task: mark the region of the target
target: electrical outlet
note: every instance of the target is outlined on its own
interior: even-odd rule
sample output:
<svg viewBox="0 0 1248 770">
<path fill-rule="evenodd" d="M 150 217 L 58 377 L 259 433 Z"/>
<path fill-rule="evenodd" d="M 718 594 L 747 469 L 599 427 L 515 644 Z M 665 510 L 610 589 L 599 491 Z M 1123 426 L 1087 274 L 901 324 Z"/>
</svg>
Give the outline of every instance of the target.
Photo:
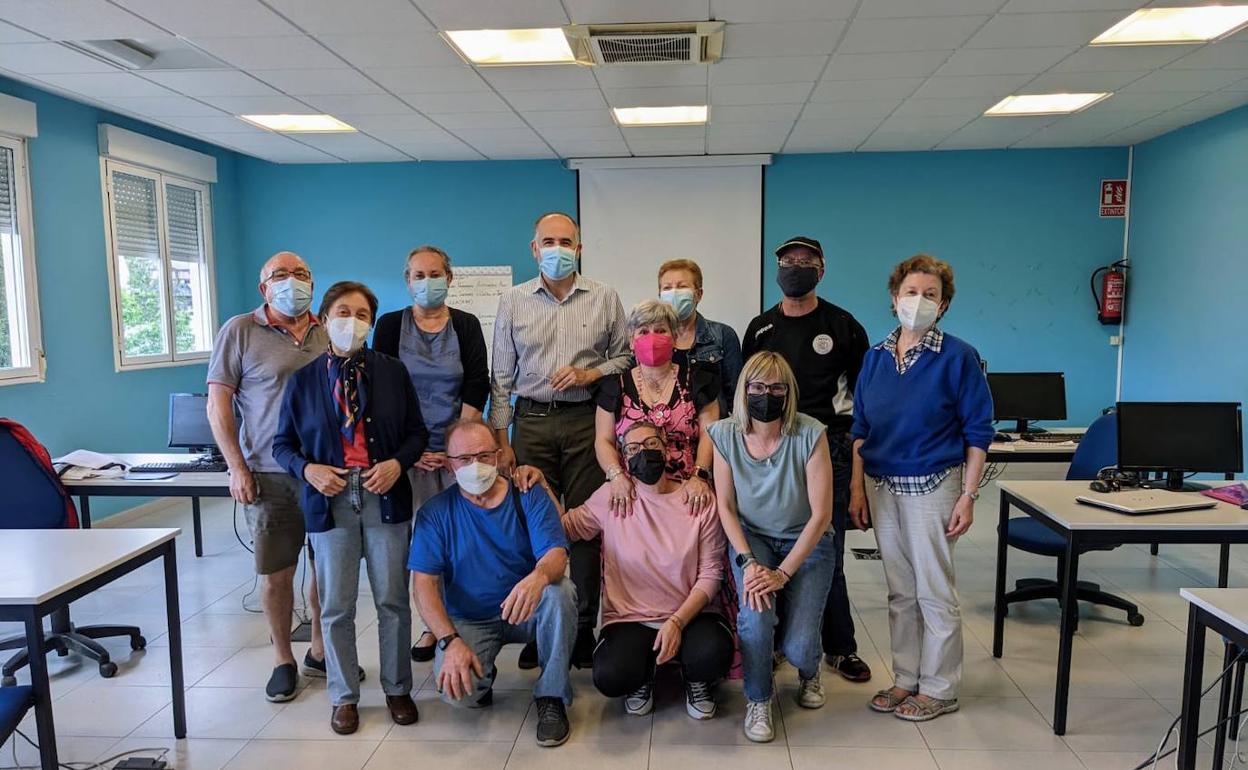
<svg viewBox="0 0 1248 770">
<path fill-rule="evenodd" d="M 1113 335 L 1109 336 L 1109 346 L 1120 346 L 1122 343 L 1122 339 L 1121 335 Z"/>
</svg>

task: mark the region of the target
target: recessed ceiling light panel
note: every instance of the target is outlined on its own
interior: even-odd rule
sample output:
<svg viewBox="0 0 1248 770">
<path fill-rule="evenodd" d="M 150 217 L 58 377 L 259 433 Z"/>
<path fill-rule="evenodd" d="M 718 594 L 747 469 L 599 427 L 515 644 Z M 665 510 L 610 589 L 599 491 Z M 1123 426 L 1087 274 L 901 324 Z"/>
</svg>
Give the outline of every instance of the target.
<svg viewBox="0 0 1248 770">
<path fill-rule="evenodd" d="M 329 133 L 356 132 L 355 128 L 327 114 L 273 114 L 269 115 L 254 114 L 237 116 L 242 120 L 262 128 L 282 133 Z"/>
<path fill-rule="evenodd" d="M 480 30 L 447 31 L 440 33 L 460 55 L 472 64 L 480 66 L 530 65 L 575 63 L 575 58 L 562 28 L 539 28 L 534 29 Z"/>
<path fill-rule="evenodd" d="M 1248 25 L 1248 5 L 1205 6 L 1170 8 L 1145 8 L 1136 11 L 1091 41 L 1094 46 L 1174 44 L 1204 42 L 1225 37 Z"/>
<path fill-rule="evenodd" d="M 708 107 L 704 105 L 693 105 L 689 106 L 613 108 L 612 112 L 617 123 L 623 127 L 650 126 L 672 126 L 706 124 L 708 117 Z"/>
<path fill-rule="evenodd" d="M 1109 92 L 1100 93 L 1067 93 L 1014 95 L 1006 97 L 985 112 L 985 116 L 994 117 L 1017 116 L 1061 115 L 1079 112 L 1111 96 Z"/>
</svg>

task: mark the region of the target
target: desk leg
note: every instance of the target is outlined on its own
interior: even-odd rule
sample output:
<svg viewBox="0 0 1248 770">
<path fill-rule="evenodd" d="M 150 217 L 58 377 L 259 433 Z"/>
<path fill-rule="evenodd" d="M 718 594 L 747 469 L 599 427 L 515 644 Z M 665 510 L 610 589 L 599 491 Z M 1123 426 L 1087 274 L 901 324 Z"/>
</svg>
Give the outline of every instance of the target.
<svg viewBox="0 0 1248 770">
<path fill-rule="evenodd" d="M 1240 661 L 1235 667 L 1234 676 L 1233 693 L 1230 713 L 1239 715 L 1243 708 L 1243 692 L 1245 676 L 1244 662 Z M 1232 740 L 1238 740 L 1240 719 L 1237 717 L 1228 724 L 1228 737 Z"/>
<path fill-rule="evenodd" d="M 1059 653 L 1053 723 L 1054 735 L 1065 735 L 1073 646 L 1073 638 L 1079 610 L 1077 598 L 1077 582 L 1079 553 L 1076 533 L 1070 532 L 1065 558 L 1065 572 L 1060 589 L 1062 593 Z"/>
<path fill-rule="evenodd" d="M 1227 719 L 1229 711 L 1232 692 L 1232 684 L 1235 674 L 1233 670 L 1227 673 L 1222 680 L 1219 691 L 1218 713 L 1215 732 L 1214 751 L 1214 756 L 1218 758 L 1224 757 L 1226 739 L 1227 735 Z M 1224 643 L 1225 650 L 1223 664 L 1223 670 L 1230 669 L 1238 653 L 1238 647 L 1228 641 Z M 1218 761 L 1216 766 L 1221 768 L 1222 762 Z"/>
<path fill-rule="evenodd" d="M 1230 543 L 1223 543 L 1220 547 L 1218 581 L 1218 588 L 1224 588 L 1228 586 L 1229 578 Z"/>
<path fill-rule="evenodd" d="M 1186 657 L 1181 710 L 1177 765 L 1180 770 L 1195 770 L 1199 739 L 1199 718 L 1206 631 L 1204 624 L 1200 621 L 1197 607 L 1193 605 L 1189 609 L 1186 640 Z"/>
<path fill-rule="evenodd" d="M 186 737 L 186 712 L 183 670 L 183 656 L 181 632 L 176 559 L 176 542 L 171 540 L 166 543 L 163 557 L 167 608 L 168 634 L 175 738 L 181 739 Z"/>
<path fill-rule="evenodd" d="M 195 552 L 196 558 L 203 557 L 202 527 L 200 497 L 191 497 L 193 520 L 193 527 Z"/>
<path fill-rule="evenodd" d="M 44 636 L 41 618 L 32 607 L 25 621 L 27 646 L 29 652 L 29 666 L 35 698 L 35 709 L 40 760 L 43 770 L 58 770 L 59 766 L 50 689 L 50 679 L 44 647 Z"/>
<path fill-rule="evenodd" d="M 1004 601 L 1006 585 L 1008 548 L 1007 537 L 1008 520 L 1010 507 L 1006 495 L 1002 492 L 1000 501 L 999 512 L 996 576 L 994 599 L 994 625 L 992 654 L 996 659 L 1003 656 L 1003 644 L 1004 622 L 1008 608 Z"/>
<path fill-rule="evenodd" d="M 79 498 L 79 508 L 80 528 L 86 529 L 90 529 L 92 524 L 91 519 L 89 496 L 82 494 Z"/>
</svg>

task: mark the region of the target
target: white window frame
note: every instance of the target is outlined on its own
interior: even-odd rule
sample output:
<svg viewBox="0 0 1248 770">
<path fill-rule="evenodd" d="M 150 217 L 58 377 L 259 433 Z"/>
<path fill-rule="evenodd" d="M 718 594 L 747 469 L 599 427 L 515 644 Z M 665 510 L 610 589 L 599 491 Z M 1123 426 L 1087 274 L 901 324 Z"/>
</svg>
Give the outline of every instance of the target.
<svg viewBox="0 0 1248 770">
<path fill-rule="evenodd" d="M 22 271 L 14 271 L 17 282 L 16 290 L 21 293 L 26 313 L 16 329 L 10 324 L 10 339 L 24 339 L 30 354 L 30 362 L 26 366 L 0 369 L 0 386 L 44 382 L 46 378 L 45 356 L 42 343 L 41 319 L 39 309 L 32 204 L 26 139 L 0 133 L 0 146 L 13 152 L 14 160 L 14 186 L 16 202 L 16 220 L 22 258 Z"/>
<path fill-rule="evenodd" d="M 119 372 L 207 363 L 211 355 L 212 338 L 218 329 L 217 294 L 213 240 L 211 185 L 201 181 L 102 156 L 100 160 L 102 193 L 104 205 L 107 261 L 114 346 L 115 370 Z M 155 355 L 126 356 L 120 291 L 117 283 L 118 275 L 114 218 L 111 197 L 113 171 L 154 180 L 156 187 L 158 242 L 160 260 L 159 277 L 166 336 L 169 352 Z M 210 339 L 208 350 L 190 353 L 177 353 L 170 281 L 171 262 L 168 243 L 168 219 L 165 189 L 167 182 L 200 192 L 202 202 L 200 227 L 203 243 L 209 293 L 206 311 L 209 315 Z"/>
</svg>

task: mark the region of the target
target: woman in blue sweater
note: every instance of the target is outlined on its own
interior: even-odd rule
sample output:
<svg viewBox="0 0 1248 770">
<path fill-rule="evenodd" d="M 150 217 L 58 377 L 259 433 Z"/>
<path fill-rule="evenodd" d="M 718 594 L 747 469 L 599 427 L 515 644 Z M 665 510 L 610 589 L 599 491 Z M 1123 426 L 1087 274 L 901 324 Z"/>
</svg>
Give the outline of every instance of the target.
<svg viewBox="0 0 1248 770">
<path fill-rule="evenodd" d="M 969 530 L 993 430 L 991 398 L 976 349 L 935 327 L 954 296 L 953 270 L 947 263 L 922 253 L 897 265 L 887 283 L 900 326 L 867 353 L 854 391 L 853 460 L 849 513 L 859 530 L 873 524 L 887 578 L 894 687 L 877 692 L 869 707 L 908 721 L 926 721 L 957 710 L 963 657 L 962 624 L 954 577 L 953 549 L 957 538 Z"/>
</svg>

